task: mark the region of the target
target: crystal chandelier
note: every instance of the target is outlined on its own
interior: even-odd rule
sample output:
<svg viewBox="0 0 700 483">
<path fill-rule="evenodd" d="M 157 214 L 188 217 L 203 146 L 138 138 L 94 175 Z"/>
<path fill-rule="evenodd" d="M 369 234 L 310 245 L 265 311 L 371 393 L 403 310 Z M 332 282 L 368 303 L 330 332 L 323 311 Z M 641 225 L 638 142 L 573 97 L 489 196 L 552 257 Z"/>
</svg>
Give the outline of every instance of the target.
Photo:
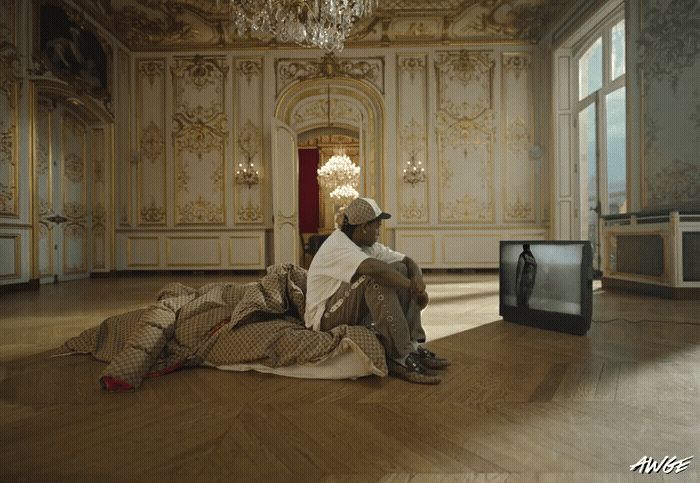
<svg viewBox="0 0 700 483">
<path fill-rule="evenodd" d="M 416 153 L 412 153 L 410 157 L 409 161 L 407 161 L 407 167 L 403 169 L 403 182 L 409 183 L 413 186 L 417 183 L 425 181 L 425 169 L 421 166 L 422 162 L 418 161 L 416 165 L 415 154 Z"/>
<path fill-rule="evenodd" d="M 360 18 L 371 15 L 372 11 L 378 5 L 378 0 L 229 0 L 230 13 L 240 37 L 249 31 L 273 35 L 279 42 L 294 42 L 305 46 L 316 47 L 329 51 L 341 51 L 351 28 Z"/>
<path fill-rule="evenodd" d="M 353 164 L 351 159 L 345 154 L 336 154 L 331 157 L 322 167 L 317 169 L 317 173 L 320 185 L 332 192 L 338 188 L 347 185 L 353 188 L 358 185 L 359 181 L 360 167 Z"/>
<path fill-rule="evenodd" d="M 346 207 L 350 202 L 359 196 L 358 192 L 355 188 L 350 185 L 341 185 L 332 191 L 329 196 L 335 200 L 342 208 Z"/>
</svg>

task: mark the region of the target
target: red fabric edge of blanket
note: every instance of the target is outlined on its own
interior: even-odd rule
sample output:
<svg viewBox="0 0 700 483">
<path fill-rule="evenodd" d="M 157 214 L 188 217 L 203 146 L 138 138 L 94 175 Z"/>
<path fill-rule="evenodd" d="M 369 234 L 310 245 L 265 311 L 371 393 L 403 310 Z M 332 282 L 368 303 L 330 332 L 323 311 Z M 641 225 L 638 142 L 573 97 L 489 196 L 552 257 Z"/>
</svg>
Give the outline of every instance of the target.
<svg viewBox="0 0 700 483">
<path fill-rule="evenodd" d="M 111 376 L 103 376 L 100 380 L 103 388 L 110 392 L 117 392 L 130 391 L 135 389 L 132 385 L 122 380 L 115 378 Z"/>
</svg>

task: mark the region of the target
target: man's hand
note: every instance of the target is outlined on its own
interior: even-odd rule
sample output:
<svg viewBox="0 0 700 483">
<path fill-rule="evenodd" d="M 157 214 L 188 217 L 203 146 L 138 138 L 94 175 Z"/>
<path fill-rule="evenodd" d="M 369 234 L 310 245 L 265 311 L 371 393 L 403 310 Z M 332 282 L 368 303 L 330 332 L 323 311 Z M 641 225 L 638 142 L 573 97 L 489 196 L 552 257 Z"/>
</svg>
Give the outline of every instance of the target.
<svg viewBox="0 0 700 483">
<path fill-rule="evenodd" d="M 410 287 L 412 296 L 415 297 L 425 292 L 426 287 L 424 281 L 420 275 L 416 275 L 410 278 L 411 282 L 411 286 Z"/>
</svg>

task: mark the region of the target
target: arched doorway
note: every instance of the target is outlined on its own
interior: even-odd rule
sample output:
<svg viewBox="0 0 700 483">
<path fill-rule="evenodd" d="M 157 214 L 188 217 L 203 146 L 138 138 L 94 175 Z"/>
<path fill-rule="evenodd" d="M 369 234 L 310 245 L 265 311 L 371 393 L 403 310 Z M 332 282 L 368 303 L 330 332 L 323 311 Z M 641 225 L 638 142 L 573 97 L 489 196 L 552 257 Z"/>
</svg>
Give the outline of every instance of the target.
<svg viewBox="0 0 700 483">
<path fill-rule="evenodd" d="M 102 105 L 90 97 L 76 94 L 71 88 L 57 81 L 40 80 L 31 85 L 31 104 L 33 196 L 33 275 L 44 283 L 88 277 L 92 272 L 109 271 L 113 266 L 113 202 L 112 195 L 114 122 Z"/>
<path fill-rule="evenodd" d="M 375 198 L 383 206 L 385 195 L 383 187 L 384 173 L 384 104 L 382 96 L 372 85 L 360 80 L 341 78 L 307 80 L 291 85 L 278 97 L 273 121 L 272 138 L 274 243 L 275 263 L 299 263 L 300 248 L 298 187 L 299 167 L 297 147 L 300 134 L 326 129 L 330 123 L 333 128 L 357 133 L 359 140 L 359 156 L 362 169 L 359 189 L 360 195 Z"/>
</svg>

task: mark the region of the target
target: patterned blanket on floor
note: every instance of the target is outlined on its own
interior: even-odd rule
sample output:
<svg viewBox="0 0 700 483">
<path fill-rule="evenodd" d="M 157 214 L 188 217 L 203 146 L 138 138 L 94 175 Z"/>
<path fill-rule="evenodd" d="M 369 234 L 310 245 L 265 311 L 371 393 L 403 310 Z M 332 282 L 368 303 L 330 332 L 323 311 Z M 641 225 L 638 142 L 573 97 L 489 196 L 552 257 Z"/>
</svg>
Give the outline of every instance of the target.
<svg viewBox="0 0 700 483">
<path fill-rule="evenodd" d="M 216 366 L 255 362 L 271 367 L 278 367 L 322 361 L 348 348 L 361 351 L 381 376 L 387 374 L 384 350 L 374 334 L 365 327 L 342 325 L 329 332 L 318 332 L 307 329 L 303 322 L 305 304 L 306 270 L 290 264 L 268 266 L 267 273 L 260 281 L 246 284 L 226 283 L 211 283 L 196 289 L 177 283 L 169 284 L 158 293 L 155 303 L 143 308 L 111 317 L 71 339 L 58 349 L 56 355 L 82 353 L 90 353 L 97 359 L 109 363 L 100 378 L 103 387 L 111 391 L 136 389 L 145 377 L 163 375 L 183 367 L 197 366 L 206 363 Z"/>
</svg>

